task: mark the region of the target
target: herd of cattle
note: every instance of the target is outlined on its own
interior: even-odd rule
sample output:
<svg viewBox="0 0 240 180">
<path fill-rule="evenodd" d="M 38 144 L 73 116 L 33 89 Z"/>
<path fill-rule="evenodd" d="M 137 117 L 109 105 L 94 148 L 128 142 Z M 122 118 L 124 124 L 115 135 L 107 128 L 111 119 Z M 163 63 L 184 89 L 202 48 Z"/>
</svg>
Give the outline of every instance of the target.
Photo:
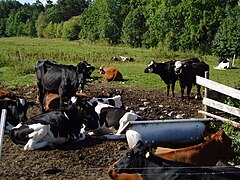
<svg viewBox="0 0 240 180">
<path fill-rule="evenodd" d="M 41 59 L 36 64 L 36 69 L 37 83 L 39 94 L 39 100 L 41 113 L 28 119 L 26 115 L 28 107 L 36 104 L 31 102 L 27 102 L 24 97 L 19 97 L 9 91 L 0 90 L 0 108 L 7 110 L 6 124 L 5 131 L 9 132 L 12 142 L 26 150 L 33 150 L 57 144 L 62 144 L 70 140 L 78 142 L 85 139 L 87 135 L 102 135 L 106 138 L 113 138 L 121 132 L 125 124 L 129 121 L 143 120 L 143 118 L 131 110 L 125 108 L 122 99 L 121 94 L 116 94 L 111 97 L 99 98 L 101 97 L 88 97 L 83 92 L 87 80 L 95 69 L 95 67 L 85 61 L 80 63 L 76 66 L 69 65 L 65 65 L 46 59 Z M 222 130 L 214 134 L 209 134 L 205 136 L 206 141 L 198 145 L 188 147 L 179 149 L 174 149 L 158 147 L 154 153 L 149 147 L 139 141 L 133 148 L 128 151 L 127 155 L 109 167 L 109 176 L 113 179 L 186 179 L 187 176 L 191 179 L 206 179 L 206 177 L 213 179 L 229 179 L 239 179 L 240 173 L 240 169 L 229 166 L 228 167 L 216 166 L 217 162 L 222 159 L 230 160 L 234 158 L 235 154 L 231 146 L 231 140 Z M 144 71 L 146 73 L 157 73 L 167 85 L 167 95 L 169 95 L 170 85 L 172 90 L 172 96 L 174 96 L 174 85 L 179 78 L 182 98 L 183 99 L 184 90 L 187 86 L 187 98 L 190 99 L 190 93 L 193 84 L 196 84 L 196 75 L 204 76 L 205 71 L 209 71 L 209 65 L 195 58 L 182 61 L 173 60 L 161 63 L 151 62 Z M 113 66 L 108 68 L 101 66 L 98 72 L 103 75 L 104 81 L 122 80 L 124 76 Z M 195 168 L 198 166 L 215 166 L 213 167 L 207 167 Z M 197 96 L 201 97 L 199 86 Z M 147 151 L 149 156 L 146 156 Z"/>
</svg>

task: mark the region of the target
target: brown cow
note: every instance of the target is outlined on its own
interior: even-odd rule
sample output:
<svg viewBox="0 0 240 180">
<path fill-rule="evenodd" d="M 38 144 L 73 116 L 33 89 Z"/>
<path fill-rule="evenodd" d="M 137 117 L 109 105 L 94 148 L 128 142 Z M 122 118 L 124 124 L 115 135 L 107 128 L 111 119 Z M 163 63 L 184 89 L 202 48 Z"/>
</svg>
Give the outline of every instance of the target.
<svg viewBox="0 0 240 180">
<path fill-rule="evenodd" d="M 4 90 L 0 90 L 0 99 L 8 98 L 12 99 L 16 99 L 16 96 L 13 92 Z"/>
<path fill-rule="evenodd" d="M 219 160 L 222 159 L 232 159 L 236 156 L 231 146 L 231 139 L 227 136 L 223 130 L 221 130 L 219 131 L 213 135 L 208 136 L 210 139 L 205 142 L 196 145 L 183 148 L 175 149 L 166 148 L 158 147 L 156 150 L 155 154 L 156 154 L 161 157 L 161 158 L 178 162 L 181 162 L 194 165 L 207 166 L 212 166 L 216 165 Z"/>
<path fill-rule="evenodd" d="M 101 74 L 103 74 L 103 78 L 105 82 L 114 81 L 122 81 L 123 79 L 123 77 L 121 73 L 113 66 L 107 67 L 103 66 L 102 65 L 99 69 L 98 73 Z"/>
<path fill-rule="evenodd" d="M 60 96 L 59 94 L 47 93 L 44 99 L 44 108 L 46 112 L 59 109 L 60 101 Z M 81 97 L 90 97 L 85 93 L 76 93 L 76 96 Z"/>
<path fill-rule="evenodd" d="M 207 138 L 206 142 L 201 143 L 197 145 L 191 146 L 185 148 L 173 149 L 169 148 L 157 147 L 155 154 L 161 157 L 161 158 L 177 162 L 187 163 L 188 164 L 202 166 L 215 166 L 220 159 L 232 159 L 235 157 L 235 153 L 231 147 L 231 139 L 227 136 L 223 130 L 221 130 L 214 134 L 210 134 L 205 138 Z M 137 179 L 142 179 L 141 175 L 136 173 L 132 174 L 124 173 L 118 174 L 114 169 L 114 165 L 118 162 L 116 162 L 110 166 L 108 170 L 108 173 L 111 178 L 115 180 L 124 179 L 132 180 Z"/>
</svg>

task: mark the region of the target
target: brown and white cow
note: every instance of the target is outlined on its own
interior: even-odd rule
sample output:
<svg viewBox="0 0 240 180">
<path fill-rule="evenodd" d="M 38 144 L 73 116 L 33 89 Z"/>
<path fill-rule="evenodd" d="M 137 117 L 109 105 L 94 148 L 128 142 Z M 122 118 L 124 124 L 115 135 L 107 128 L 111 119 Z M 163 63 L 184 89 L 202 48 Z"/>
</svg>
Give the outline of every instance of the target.
<svg viewBox="0 0 240 180">
<path fill-rule="evenodd" d="M 103 78 L 104 82 L 115 81 L 121 81 L 123 80 L 123 76 L 122 75 L 116 67 L 112 66 L 108 67 L 102 66 L 100 66 L 98 73 L 101 74 L 103 74 Z"/>
</svg>

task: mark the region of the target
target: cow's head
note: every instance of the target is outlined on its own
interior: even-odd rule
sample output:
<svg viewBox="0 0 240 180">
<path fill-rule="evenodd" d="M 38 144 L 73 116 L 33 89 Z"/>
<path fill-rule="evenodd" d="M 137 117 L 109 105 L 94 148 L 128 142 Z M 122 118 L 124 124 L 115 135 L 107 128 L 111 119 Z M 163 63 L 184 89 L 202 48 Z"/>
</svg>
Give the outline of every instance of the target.
<svg viewBox="0 0 240 180">
<path fill-rule="evenodd" d="M 144 73 L 153 73 L 155 69 L 157 64 L 153 61 L 151 61 L 148 65 L 147 67 L 144 71 Z"/>
<path fill-rule="evenodd" d="M 93 105 L 92 105 L 86 100 L 84 100 L 79 97 L 72 97 L 70 103 L 72 104 L 69 106 L 73 106 L 77 107 L 83 120 L 83 124 L 85 125 L 85 130 L 93 130 L 98 128 L 99 126 L 99 117 L 95 110 Z"/>
<path fill-rule="evenodd" d="M 119 173 L 141 173 L 146 165 L 145 162 L 146 157 L 147 149 L 143 142 L 142 141 L 138 141 L 136 145 L 127 152 L 125 156 L 120 159 L 115 165 L 114 167 L 116 172 Z"/>
<path fill-rule="evenodd" d="M 101 74 L 105 74 L 105 69 L 104 71 L 105 65 L 104 67 L 103 65 L 99 67 L 98 73 Z"/>
<path fill-rule="evenodd" d="M 12 127 L 17 125 L 18 123 L 23 122 L 27 120 L 27 116 L 26 116 L 29 105 L 34 105 L 34 103 L 32 102 L 27 102 L 25 98 L 21 97 L 23 98 L 17 98 L 13 100 L 11 99 L 7 99 L 1 100 L 1 109 L 6 109 L 7 111 L 6 128 L 8 130 L 10 130 Z"/>
<path fill-rule="evenodd" d="M 220 148 L 218 148 L 220 152 L 221 153 L 219 153 L 221 157 L 219 158 L 224 159 L 231 159 L 235 158 L 235 153 L 232 147 L 232 143 L 231 139 L 227 136 L 223 130 L 221 130 L 219 131 L 211 138 L 217 141 L 219 144 L 220 142 Z"/>
<path fill-rule="evenodd" d="M 87 69 L 86 74 L 86 78 L 90 78 L 90 77 L 92 73 L 95 69 L 96 68 L 87 62 L 88 61 L 83 61 L 83 65 L 84 63 Z"/>
<path fill-rule="evenodd" d="M 178 75 L 182 73 L 182 70 L 185 65 L 184 63 L 180 61 L 176 61 L 174 65 L 174 70 L 175 74 L 176 74 Z"/>
<path fill-rule="evenodd" d="M 86 85 L 86 80 L 88 73 L 88 69 L 85 63 L 81 62 L 77 65 L 77 72 L 76 70 L 77 74 L 77 78 L 79 86 L 78 85 L 77 91 L 82 92 L 84 88 L 85 83 Z"/>
</svg>

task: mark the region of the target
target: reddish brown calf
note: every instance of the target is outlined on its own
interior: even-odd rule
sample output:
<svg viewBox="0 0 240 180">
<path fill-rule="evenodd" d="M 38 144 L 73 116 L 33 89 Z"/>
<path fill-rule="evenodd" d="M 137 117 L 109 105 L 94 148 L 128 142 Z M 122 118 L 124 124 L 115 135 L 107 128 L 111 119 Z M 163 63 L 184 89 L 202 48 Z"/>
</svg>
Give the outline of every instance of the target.
<svg viewBox="0 0 240 180">
<path fill-rule="evenodd" d="M 212 166 L 216 165 L 219 160 L 222 159 L 229 160 L 227 159 L 232 159 L 236 156 L 231 146 L 231 139 L 227 136 L 223 130 L 221 130 L 216 133 L 212 135 L 209 136 L 210 139 L 205 142 L 201 143 L 197 145 L 184 148 L 174 149 L 158 147 L 156 150 L 155 154 L 156 154 L 161 157 L 161 158 L 178 162 L 188 163 L 189 164 L 201 166 Z"/>
<path fill-rule="evenodd" d="M 123 77 L 121 73 L 113 66 L 107 67 L 103 66 L 102 65 L 99 69 L 98 73 L 101 74 L 103 74 L 103 78 L 105 82 L 114 81 L 122 81 L 123 79 Z"/>
</svg>

